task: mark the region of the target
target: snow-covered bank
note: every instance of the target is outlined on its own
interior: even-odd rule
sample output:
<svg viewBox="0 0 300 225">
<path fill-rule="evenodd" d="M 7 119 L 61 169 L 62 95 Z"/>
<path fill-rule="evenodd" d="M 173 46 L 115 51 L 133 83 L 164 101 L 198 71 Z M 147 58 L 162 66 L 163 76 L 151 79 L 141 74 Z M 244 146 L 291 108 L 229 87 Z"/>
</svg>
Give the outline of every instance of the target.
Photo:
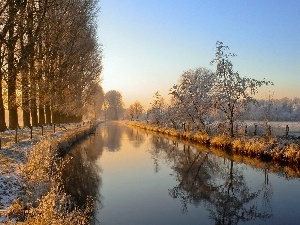
<svg viewBox="0 0 300 225">
<path fill-rule="evenodd" d="M 300 139 L 294 139 L 278 138 L 274 137 L 270 138 L 264 137 L 253 137 L 241 136 L 232 138 L 227 135 L 222 134 L 220 135 L 210 137 L 210 136 L 204 133 L 190 132 L 186 132 L 178 130 L 150 125 L 145 122 L 141 121 L 130 121 L 125 123 L 126 124 L 140 128 L 161 133 L 195 142 L 207 145 L 242 155 L 258 158 L 262 160 L 269 160 L 299 168 L 300 166 Z"/>
<path fill-rule="evenodd" d="M 87 224 L 89 218 L 85 216 L 91 211 L 91 205 L 87 205 L 86 209 L 69 211 L 70 202 L 60 186 L 60 170 L 64 163 L 57 155 L 62 153 L 69 147 L 85 136 L 93 132 L 96 124 L 92 125 L 89 123 L 83 124 L 74 124 L 57 127 L 56 133 L 50 133 L 45 136 L 36 137 L 34 140 L 29 139 L 13 144 L 6 146 L 0 150 L 0 166 L 1 170 L 0 179 L 0 223 L 7 221 L 9 217 L 19 220 L 25 220 L 25 224 L 45 224 L 51 220 L 58 222 L 60 219 L 64 219 L 64 224 L 79 224 L 78 219 L 81 224 Z"/>
</svg>

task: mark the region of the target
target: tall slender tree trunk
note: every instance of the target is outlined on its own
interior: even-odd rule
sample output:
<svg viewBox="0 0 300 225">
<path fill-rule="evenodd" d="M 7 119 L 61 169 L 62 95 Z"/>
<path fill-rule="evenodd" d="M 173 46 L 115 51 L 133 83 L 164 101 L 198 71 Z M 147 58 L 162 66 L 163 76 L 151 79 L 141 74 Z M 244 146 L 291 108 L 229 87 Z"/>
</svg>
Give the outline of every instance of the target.
<svg viewBox="0 0 300 225">
<path fill-rule="evenodd" d="M 30 121 L 30 115 L 29 96 L 29 83 L 28 79 L 29 73 L 28 69 L 27 54 L 26 48 L 24 45 L 24 40 L 23 35 L 20 35 L 21 58 L 21 65 L 20 63 L 21 69 L 21 79 L 22 103 L 22 111 L 23 123 L 23 127 L 29 127 L 31 126 Z M 20 21 L 19 26 L 20 32 L 23 33 L 23 27 L 24 29 L 22 22 L 24 21 Z"/>
<path fill-rule="evenodd" d="M 1 54 L 0 57 L 0 132 L 2 132 L 6 130 L 7 129 L 5 119 L 5 110 L 4 106 L 2 90 L 3 90 L 2 82 L 3 80 L 3 75 L 1 71 L 1 69 L 3 65 L 3 58 L 4 58 Z M 0 39 L 0 52 L 2 52 L 2 42 Z"/>
<path fill-rule="evenodd" d="M 38 109 L 39 115 L 39 125 L 45 125 L 45 110 L 44 105 L 40 104 L 39 105 L 39 111 Z"/>
<path fill-rule="evenodd" d="M 38 74 L 38 82 L 39 98 L 38 117 L 39 121 L 39 125 L 44 125 L 45 123 L 45 115 L 44 98 L 45 97 L 44 95 L 45 93 L 43 85 L 43 81 L 42 81 L 44 65 L 43 64 L 43 50 L 42 43 L 43 42 L 39 41 L 38 46 L 38 71 L 37 76 Z"/>
<path fill-rule="evenodd" d="M 29 98 L 29 93 L 28 86 L 29 86 L 27 74 L 26 73 L 22 73 L 22 101 L 23 119 L 23 126 L 25 127 L 29 127 L 31 126 L 30 121 L 30 115 Z"/>
<path fill-rule="evenodd" d="M 35 62 L 34 55 L 35 57 L 34 51 L 35 43 L 33 39 L 33 14 L 32 9 L 30 4 L 29 3 L 27 8 L 28 14 L 28 25 L 27 30 L 29 46 L 29 66 L 30 82 L 31 86 L 30 95 L 30 100 L 31 98 L 30 105 L 31 116 L 32 122 L 32 126 L 37 126 L 38 124 L 37 105 L 36 99 L 37 93 L 37 86 L 36 82 L 37 82 L 35 71 Z"/>
<path fill-rule="evenodd" d="M 16 91 L 16 81 L 17 73 L 14 62 L 14 58 L 15 54 L 14 53 L 16 41 L 15 42 L 14 33 L 15 29 L 14 26 L 14 18 L 15 12 L 16 10 L 14 5 L 14 1 L 10 1 L 9 4 L 9 14 L 11 22 L 8 33 L 8 41 L 7 46 L 8 48 L 7 61 L 8 81 L 7 79 L 8 93 L 8 99 L 9 121 L 9 128 L 13 129 L 17 128 L 18 124 L 17 104 Z"/>
<path fill-rule="evenodd" d="M 51 112 L 50 105 L 48 104 L 46 104 L 45 107 L 46 120 L 46 124 L 50 125 L 51 123 L 52 125 L 51 116 Z"/>
<path fill-rule="evenodd" d="M 5 111 L 3 99 L 2 92 L 2 74 L 0 71 L 0 132 L 2 132 L 6 130 L 7 129 L 5 119 Z"/>
</svg>

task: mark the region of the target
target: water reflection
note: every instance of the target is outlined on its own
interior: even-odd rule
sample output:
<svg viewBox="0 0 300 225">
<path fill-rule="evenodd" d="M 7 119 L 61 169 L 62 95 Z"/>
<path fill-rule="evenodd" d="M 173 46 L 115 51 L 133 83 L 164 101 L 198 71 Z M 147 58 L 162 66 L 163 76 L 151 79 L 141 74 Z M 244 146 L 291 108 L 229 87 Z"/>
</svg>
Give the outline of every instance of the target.
<svg viewBox="0 0 300 225">
<path fill-rule="evenodd" d="M 145 134 L 140 131 L 140 130 L 132 128 L 129 128 L 125 129 L 125 132 L 129 140 L 132 144 L 134 148 L 139 148 L 145 141 Z"/>
<path fill-rule="evenodd" d="M 102 137 L 103 143 L 103 145 L 108 151 L 113 152 L 119 151 L 121 147 L 121 140 L 123 132 L 123 129 L 120 129 L 120 127 L 116 125 L 118 124 L 114 124 L 110 126 L 102 126 L 101 129 L 100 133 Z"/>
<path fill-rule="evenodd" d="M 76 202 L 78 207 L 82 208 L 86 208 L 87 198 L 93 198 L 97 203 L 98 207 L 102 206 L 101 205 L 101 197 L 99 190 L 102 184 L 101 177 L 100 178 L 101 168 L 95 162 L 97 158 L 101 157 L 103 150 L 103 141 L 101 135 L 96 138 L 91 136 L 72 148 L 72 149 L 64 158 L 66 163 L 63 169 L 62 174 L 62 180 L 65 192 L 72 197 L 72 201 Z"/>
<path fill-rule="evenodd" d="M 98 177 L 91 172 L 87 173 L 81 178 L 67 178 L 74 184 L 70 191 L 78 190 L 83 187 L 78 187 L 91 178 L 87 186 L 97 185 L 93 182 L 98 182 L 98 193 L 102 192 L 103 196 L 99 197 L 98 211 L 96 218 L 107 224 L 196 224 L 200 221 L 204 224 L 220 224 L 225 225 L 233 224 L 281 224 L 282 220 L 278 220 L 278 212 L 286 206 L 277 209 L 282 200 L 274 190 L 272 183 L 280 190 L 274 176 L 270 167 L 259 169 L 252 168 L 245 164 L 236 162 L 231 156 L 222 157 L 215 155 L 208 149 L 204 150 L 198 149 L 186 142 L 182 142 L 129 127 L 125 127 L 112 123 L 100 125 L 95 135 L 81 145 L 80 154 L 72 150 L 71 155 L 81 155 L 81 159 L 75 160 L 70 169 L 85 170 L 85 166 L 76 168 L 78 164 L 82 164 L 80 160 L 93 162 L 97 159 L 100 166 L 104 166 L 102 172 L 98 167 Z M 283 188 L 288 187 L 287 181 L 281 176 L 277 179 L 284 182 Z M 300 182 L 296 181 L 291 190 L 297 189 Z M 286 220 L 292 224 L 298 224 L 292 220 L 294 218 Z M 91 194 L 95 194 L 94 190 L 88 190 Z M 178 215 L 181 209 L 182 214 Z M 295 206 L 299 206 L 298 202 Z"/>
<path fill-rule="evenodd" d="M 182 206 L 182 213 L 188 213 L 188 203 L 197 206 L 202 203 L 209 212 L 209 218 L 215 221 L 215 224 L 229 225 L 230 224 L 237 224 L 242 221 L 249 221 L 257 219 L 266 219 L 272 217 L 272 211 L 270 208 L 270 199 L 272 195 L 272 190 L 270 185 L 266 181 L 260 188 L 253 190 L 249 187 L 248 188 L 242 168 L 235 166 L 234 160 L 223 159 L 215 156 L 207 152 L 197 150 L 188 145 L 172 142 L 162 137 L 154 136 L 152 140 L 152 147 L 150 152 L 153 154 L 154 164 L 158 164 L 156 158 L 164 156 L 166 161 L 172 162 L 172 167 L 175 173 L 175 179 L 179 182 L 176 186 L 169 190 L 169 194 L 172 198 L 181 200 Z M 260 199 L 263 199 L 263 207 L 258 206 Z"/>
</svg>

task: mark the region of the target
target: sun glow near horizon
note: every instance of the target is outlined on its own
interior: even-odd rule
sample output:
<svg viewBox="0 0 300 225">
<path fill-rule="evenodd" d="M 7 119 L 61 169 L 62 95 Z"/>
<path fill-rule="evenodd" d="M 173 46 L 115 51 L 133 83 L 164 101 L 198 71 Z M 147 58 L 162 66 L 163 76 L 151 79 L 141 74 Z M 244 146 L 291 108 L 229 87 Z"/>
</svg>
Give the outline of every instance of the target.
<svg viewBox="0 0 300 225">
<path fill-rule="evenodd" d="M 300 30 L 298 23 L 300 16 L 297 10 L 300 6 L 300 1 L 264 1 L 245 1 L 241 2 L 231 1 L 225 2 L 215 1 L 203 2 L 194 0 L 188 2 L 176 1 L 169 2 L 153 1 L 141 1 L 135 0 L 131 1 L 103 0 L 101 4 L 101 11 L 99 15 L 98 32 L 99 39 L 103 45 L 104 52 L 103 65 L 104 65 L 102 85 L 105 91 L 115 89 L 122 93 L 126 108 L 137 99 L 147 108 L 152 100 L 155 92 L 159 91 L 165 99 L 169 98 L 168 93 L 170 88 L 177 83 L 180 76 L 184 71 L 200 67 L 204 67 L 214 71 L 215 67 L 209 64 L 214 57 L 216 41 L 222 41 L 230 47 L 230 52 L 236 53 L 237 57 L 232 59 L 234 70 L 239 72 L 241 77 L 247 77 L 259 80 L 265 79 L 272 81 L 275 85 L 259 89 L 258 98 L 265 98 L 271 94 L 275 98 L 281 98 L 286 97 L 291 98 L 300 97 L 300 93 L 297 80 L 300 76 L 300 45 L 298 45 Z"/>
</svg>

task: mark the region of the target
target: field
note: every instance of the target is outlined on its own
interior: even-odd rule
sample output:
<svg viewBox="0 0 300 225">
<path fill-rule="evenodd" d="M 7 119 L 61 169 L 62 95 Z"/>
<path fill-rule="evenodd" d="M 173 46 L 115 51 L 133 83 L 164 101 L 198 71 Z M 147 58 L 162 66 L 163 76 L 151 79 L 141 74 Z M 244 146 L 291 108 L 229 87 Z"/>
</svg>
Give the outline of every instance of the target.
<svg viewBox="0 0 300 225">
<path fill-rule="evenodd" d="M 271 134 L 274 136 L 281 137 L 286 136 L 287 127 L 288 125 L 288 136 L 297 138 L 300 137 L 300 122 L 293 122 L 289 121 L 283 122 L 277 122 L 273 121 L 266 123 L 262 121 L 245 121 L 243 126 L 242 127 L 248 126 L 247 133 L 249 136 L 254 135 L 255 127 L 256 124 L 257 126 L 257 135 L 263 136 L 266 132 L 267 130 L 267 126 L 270 125 L 271 129 Z M 239 129 L 239 133 L 244 133 L 244 131 Z"/>
</svg>

